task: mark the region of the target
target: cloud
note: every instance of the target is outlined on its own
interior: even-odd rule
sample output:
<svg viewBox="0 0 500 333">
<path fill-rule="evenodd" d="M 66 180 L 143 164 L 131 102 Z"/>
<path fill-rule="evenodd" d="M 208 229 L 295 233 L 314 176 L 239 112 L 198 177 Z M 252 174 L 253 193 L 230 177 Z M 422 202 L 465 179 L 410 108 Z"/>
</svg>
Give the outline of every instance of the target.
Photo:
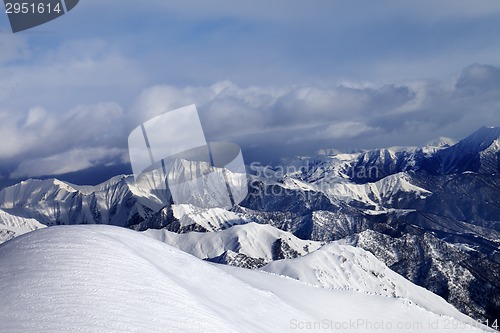
<svg viewBox="0 0 500 333">
<path fill-rule="evenodd" d="M 456 83 L 456 88 L 459 93 L 467 95 L 480 95 L 485 93 L 494 92 L 498 89 L 500 80 L 500 68 L 492 66 L 475 64 L 464 69 Z"/>
<path fill-rule="evenodd" d="M 0 33 L 0 65 L 3 65 L 12 61 L 23 59 L 29 59 L 31 54 L 27 41 L 23 37 L 14 34 L 10 34 Z"/>
<path fill-rule="evenodd" d="M 125 101 L 124 97 L 137 92 L 144 84 L 143 79 L 144 75 L 133 60 L 128 59 L 108 48 L 103 40 L 83 40 L 85 41 L 63 43 L 60 47 L 41 55 L 37 54 L 36 58 L 28 61 L 17 60 L 17 62 L 0 67 L 0 73 L 4 74 L 0 79 L 0 84 L 6 88 L 0 95 L 0 109 L 26 109 L 36 104 L 42 105 L 46 108 L 51 109 L 51 113 L 61 113 L 78 104 L 93 104 L 105 101 Z"/>
<path fill-rule="evenodd" d="M 312 154 L 323 148 L 370 148 L 394 145 L 420 145 L 441 136 L 460 139 L 483 125 L 499 126 L 500 112 L 500 71 L 498 33 L 500 26 L 500 2 L 496 0 L 471 1 L 443 0 L 437 7 L 434 1 L 398 2 L 384 0 L 376 2 L 259 0 L 243 3 L 228 0 L 150 1 L 114 0 L 86 0 L 69 14 L 22 34 L 0 33 L 0 175 L 37 176 L 75 171 L 94 166 L 124 162 L 128 133 L 141 123 L 163 112 L 193 103 L 197 104 L 207 139 L 231 141 L 242 145 L 248 159 L 277 158 L 281 155 Z M 0 25 L 0 30 L 8 31 L 5 19 Z"/>
<path fill-rule="evenodd" d="M 271 2 L 260 0 L 243 4 L 229 0 L 145 1 L 139 7 L 133 0 L 87 0 L 74 11 L 35 30 L 55 32 L 48 36 L 29 36 L 30 42 L 36 46 L 32 59 L 44 58 L 44 52 L 57 53 L 58 48 L 69 41 L 81 45 L 67 55 L 74 60 L 81 53 L 88 55 L 85 45 L 93 50 L 92 40 L 100 40 L 103 46 L 119 66 L 108 60 L 111 71 L 102 66 L 99 70 L 115 75 L 99 75 L 98 71 L 89 71 L 88 76 L 95 74 L 101 79 L 93 82 L 111 82 L 120 76 L 123 85 L 131 84 L 141 76 L 146 82 L 142 87 L 162 82 L 178 85 L 206 85 L 228 79 L 242 86 L 257 85 L 309 84 L 330 85 L 342 79 L 368 80 L 377 83 L 392 82 L 438 75 L 443 76 L 474 62 L 498 64 L 499 45 L 496 41 L 500 23 L 500 3 L 496 0 L 483 0 L 480 4 L 472 1 L 442 0 L 438 6 L 432 1 L 401 2 L 387 1 L 370 2 L 325 0 L 297 1 L 276 0 Z M 99 53 L 87 60 L 99 60 Z M 88 78 L 86 72 L 78 72 L 84 78 Z M 120 66 L 124 73 L 116 71 Z"/>
<path fill-rule="evenodd" d="M 467 67 L 450 85 L 449 81 L 421 80 L 400 84 L 338 85 L 330 88 L 314 86 L 282 87 L 254 87 L 242 88 L 230 82 L 223 82 L 207 87 L 193 87 L 157 86 L 144 90 L 140 97 L 136 108 L 143 110 L 148 117 L 185 104 L 197 103 L 207 137 L 214 140 L 229 139 L 244 145 L 261 144 L 264 150 L 267 141 L 282 145 L 308 142 L 312 149 L 334 147 L 337 143 L 349 140 L 351 146 L 366 148 L 388 145 L 408 144 L 419 145 L 439 136 L 451 136 L 459 139 L 485 124 L 500 126 L 498 114 L 500 93 L 497 88 L 500 84 L 500 68 L 493 66 L 477 64 Z"/>
<path fill-rule="evenodd" d="M 206 137 L 210 141 L 230 141 L 240 144 L 246 152 L 251 151 L 249 158 L 258 159 L 264 156 L 278 158 L 285 154 L 313 154 L 323 148 L 371 148 L 395 145 L 422 145 L 432 139 L 442 136 L 460 139 L 483 125 L 500 126 L 500 90 L 500 67 L 476 64 L 467 67 L 454 78 L 443 80 L 421 80 L 398 84 L 350 83 L 327 87 L 313 85 L 291 86 L 255 86 L 241 87 L 229 81 L 223 81 L 207 86 L 194 86 L 154 85 L 137 94 L 131 108 L 125 109 L 115 102 L 79 105 L 64 112 L 55 112 L 43 106 L 35 105 L 23 113 L 0 112 L 0 159 L 4 167 L 2 173 L 10 168 L 10 177 L 34 177 L 79 171 L 91 167 L 127 161 L 127 138 L 130 131 L 141 123 L 167 111 L 193 103 L 197 105 Z M 166 126 L 164 132 L 167 137 L 176 131 Z"/>
<path fill-rule="evenodd" d="M 430 0 L 401 5 L 393 2 L 365 3 L 361 12 L 358 5 L 337 1 L 290 2 L 283 0 L 240 5 L 230 1 L 147 2 L 138 9 L 131 0 L 87 0 L 71 13 L 44 26 L 52 33 L 13 35 L 0 32 L 0 173 L 14 176 L 64 172 L 110 162 L 104 158 L 90 159 L 91 152 L 103 157 L 101 149 L 118 162 L 123 160 L 117 152 L 126 150 L 128 133 L 141 123 L 163 112 L 193 103 L 197 104 L 207 139 L 234 141 L 253 153 L 252 158 L 285 154 L 312 154 L 319 149 L 344 147 L 367 148 L 394 145 L 419 145 L 439 136 L 461 138 L 483 125 L 499 126 L 500 72 L 495 31 L 499 28 L 500 6 L 498 1 L 480 3 L 445 1 L 437 9 Z M 463 65 L 480 61 L 491 65 L 474 64 L 455 74 Z"/>
<path fill-rule="evenodd" d="M 124 130 L 124 113 L 120 106 L 115 103 L 100 103 L 93 105 L 79 105 L 62 114 L 53 113 L 40 106 L 35 106 L 29 109 L 26 114 L 2 112 L 0 116 L 0 161 L 8 162 L 26 158 L 41 157 L 50 155 L 74 148 L 83 147 L 117 146 L 127 134 Z"/>
<path fill-rule="evenodd" d="M 112 165 L 118 162 L 124 163 L 128 162 L 128 151 L 121 149 L 115 148 L 95 147 L 97 148 L 78 149 L 74 149 L 51 156 L 22 161 L 17 167 L 9 176 L 12 179 L 26 178 L 48 176 L 55 176 L 73 172 L 81 171 L 96 166 Z"/>
<path fill-rule="evenodd" d="M 335 123 L 314 128 L 303 134 L 294 137 L 288 140 L 286 144 L 294 144 L 302 142 L 309 142 L 339 139 L 351 139 L 377 131 L 377 129 L 372 128 L 361 122 L 348 122 Z"/>
</svg>

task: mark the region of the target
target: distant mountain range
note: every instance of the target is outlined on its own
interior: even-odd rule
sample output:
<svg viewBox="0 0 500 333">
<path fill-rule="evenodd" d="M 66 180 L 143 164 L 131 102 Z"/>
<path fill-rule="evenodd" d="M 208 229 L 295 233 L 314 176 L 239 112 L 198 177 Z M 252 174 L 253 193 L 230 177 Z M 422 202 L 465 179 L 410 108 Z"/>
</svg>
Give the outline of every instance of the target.
<svg viewBox="0 0 500 333">
<path fill-rule="evenodd" d="M 328 288 L 358 288 L 360 283 L 348 278 L 349 272 L 361 272 L 370 287 L 368 291 L 396 297 L 408 297 L 413 289 L 396 278 L 396 273 L 442 297 L 466 314 L 476 319 L 492 321 L 500 317 L 500 128 L 484 127 L 455 144 L 441 140 L 423 148 L 401 147 L 371 150 L 352 154 L 332 154 L 286 159 L 276 166 L 249 165 L 249 194 L 243 202 L 231 210 L 216 208 L 204 209 L 188 205 L 175 205 L 170 202 L 168 190 L 157 190 L 162 180 L 152 173 L 137 184 L 132 176 L 117 176 L 97 186 L 78 186 L 54 179 L 25 181 L 0 191 L 0 242 L 44 226 L 75 224 L 109 224 L 137 230 L 207 261 L 274 272 Z M 363 260 L 369 260 L 372 264 L 363 265 Z M 384 269 L 386 264 L 394 273 Z"/>
</svg>

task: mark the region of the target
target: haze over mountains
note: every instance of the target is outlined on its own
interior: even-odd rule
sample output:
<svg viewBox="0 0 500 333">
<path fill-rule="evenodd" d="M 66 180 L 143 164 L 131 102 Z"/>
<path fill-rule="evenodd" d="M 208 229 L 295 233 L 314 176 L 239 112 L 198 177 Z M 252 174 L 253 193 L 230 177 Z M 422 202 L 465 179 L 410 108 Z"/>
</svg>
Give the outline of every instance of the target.
<svg viewBox="0 0 500 333">
<path fill-rule="evenodd" d="M 168 201 L 169 194 L 164 190 L 154 190 L 161 181 L 153 174 L 136 184 L 132 176 L 117 176 L 97 186 L 77 186 L 54 179 L 25 181 L 0 191 L 0 241 L 6 241 L 26 232 L 45 226 L 76 224 L 107 224 L 143 231 L 147 235 L 210 262 L 264 270 L 328 288 L 355 289 L 391 297 L 403 297 L 434 313 L 438 312 L 440 298 L 431 294 L 432 304 L 425 304 L 426 292 L 415 285 L 421 286 L 445 299 L 465 314 L 482 321 L 500 318 L 500 128 L 484 127 L 454 145 L 442 140 L 424 148 L 406 147 L 379 149 L 352 154 L 338 154 L 288 159 L 275 166 L 249 164 L 249 196 L 230 211 L 218 208 L 203 209 L 188 205 L 174 205 Z M 2 249 L 15 247 L 15 240 L 8 242 Z M 35 234 L 51 235 L 47 230 Z"/>
</svg>

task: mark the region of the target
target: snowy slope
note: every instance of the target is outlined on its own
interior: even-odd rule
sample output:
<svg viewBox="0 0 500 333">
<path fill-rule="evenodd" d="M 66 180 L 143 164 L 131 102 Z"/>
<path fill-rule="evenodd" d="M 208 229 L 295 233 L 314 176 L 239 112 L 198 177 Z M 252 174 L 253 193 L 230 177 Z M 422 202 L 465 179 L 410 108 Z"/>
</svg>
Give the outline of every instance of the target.
<svg viewBox="0 0 500 333">
<path fill-rule="evenodd" d="M 440 140 L 425 148 L 389 148 L 358 153 L 296 158 L 279 167 L 251 166 L 257 184 L 251 184 L 248 199 L 230 211 L 218 208 L 197 208 L 191 205 L 172 205 L 161 175 L 149 172 L 136 183 L 133 176 L 118 176 L 96 186 L 78 186 L 54 179 L 44 180 L 28 180 L 0 191 L 0 242 L 41 226 L 33 218 L 46 225 L 69 224 L 115 224 L 138 230 L 161 229 L 188 234 L 183 236 L 153 231 L 167 242 L 205 259 L 245 267 L 260 267 L 272 259 L 289 258 L 307 253 L 297 238 L 314 241 L 327 242 L 347 237 L 360 240 L 352 243 L 372 252 L 391 268 L 411 281 L 440 295 L 465 313 L 481 320 L 498 318 L 500 306 L 500 280 L 498 267 L 500 224 L 500 128 L 483 128 L 455 145 L 447 139 Z M 271 231 L 233 227 L 253 222 L 272 225 L 286 232 L 281 234 Z M 364 171 L 378 170 L 379 176 L 365 178 Z M 210 231 L 204 235 L 193 231 Z M 370 237 L 371 231 L 381 237 Z M 289 232 L 297 237 L 287 237 Z"/>
<path fill-rule="evenodd" d="M 452 316 L 466 321 L 468 317 L 461 313 L 443 299 L 429 291 L 412 283 L 390 269 L 372 254 L 362 249 L 347 245 L 342 245 L 335 242 L 324 246 L 318 250 L 300 258 L 279 260 L 264 266 L 262 270 L 273 273 L 288 276 L 301 281 L 327 288 L 340 289 L 353 289 L 369 293 L 373 293 L 386 296 L 405 298 L 422 307 L 435 313 Z"/>
<path fill-rule="evenodd" d="M 435 293 L 446 296 L 446 300 L 466 314 L 473 314 L 484 313 L 484 309 L 494 309 L 499 307 L 495 304 L 497 300 L 500 269 L 498 252 L 496 250 L 486 259 L 475 249 L 467 245 L 459 243 L 452 244 L 438 238 L 430 233 L 425 233 L 421 236 L 408 234 L 396 238 L 371 230 L 366 230 L 359 233 L 336 242 L 336 243 L 352 245 L 369 251 L 389 267 L 414 283 L 425 287 Z"/>
<path fill-rule="evenodd" d="M 253 265 L 244 267 L 256 267 L 261 266 L 273 260 L 285 258 L 293 258 L 299 256 L 304 255 L 317 249 L 322 245 L 318 242 L 301 240 L 289 232 L 285 232 L 269 225 L 263 225 L 252 222 L 244 225 L 236 225 L 223 231 L 206 233 L 194 232 L 179 234 L 162 229 L 158 230 L 150 229 L 143 232 L 147 235 L 191 254 L 201 259 L 208 259 L 214 261 L 221 262 L 213 258 L 222 256 L 227 252 L 240 254 L 251 260 L 250 261 Z M 230 264 L 234 262 L 224 262 Z"/>
<path fill-rule="evenodd" d="M 479 172 L 484 173 L 496 173 L 500 171 L 500 137 L 493 141 L 489 147 L 484 150 L 480 152 L 480 167 Z"/>
<path fill-rule="evenodd" d="M 430 150 L 432 150 L 432 148 L 438 148 L 436 149 L 443 148 L 447 148 L 452 146 L 457 143 L 454 139 L 447 137 L 440 137 L 433 140 L 429 141 L 424 148 L 425 149 L 426 148 Z"/>
<path fill-rule="evenodd" d="M 181 228 L 195 225 L 203 230 L 210 231 L 216 231 L 225 229 L 237 224 L 244 224 L 249 222 L 250 220 L 235 213 L 221 208 L 201 208 L 188 204 L 183 204 L 179 205 L 172 205 L 173 215 L 177 218 Z"/>
<path fill-rule="evenodd" d="M 0 244 L 6 241 L 18 236 L 37 229 L 45 227 L 45 225 L 40 224 L 37 220 L 33 219 L 19 217 L 8 213 L 0 209 Z"/>
<path fill-rule="evenodd" d="M 398 197 L 404 196 L 416 199 L 424 199 L 433 193 L 425 189 L 417 186 L 411 183 L 411 178 L 405 173 L 401 172 L 386 177 L 375 182 L 363 184 L 347 183 L 339 183 L 321 187 L 317 190 L 324 190 L 326 194 L 333 198 L 348 202 L 355 201 L 361 202 L 367 205 L 372 206 L 378 210 L 382 210 L 393 205 Z"/>
<path fill-rule="evenodd" d="M 164 332 L 249 332 L 294 332 L 300 324 L 319 323 L 344 324 L 354 320 L 358 326 L 355 331 L 364 331 L 368 325 L 388 325 L 395 327 L 408 326 L 403 332 L 448 332 L 447 323 L 467 324 L 451 317 L 434 314 L 406 300 L 364 294 L 351 291 L 339 291 L 314 287 L 294 280 L 259 272 L 226 266 L 220 267 L 204 262 L 181 251 L 133 231 L 109 226 L 62 226 L 42 229 L 14 239 L 0 246 L 0 329 L 1 333 L 20 332 Z M 453 332 L 482 332 L 488 328 L 467 327 Z M 335 331 L 349 332 L 349 327 Z M 320 329 L 309 329 L 313 332 Z"/>
<path fill-rule="evenodd" d="M 316 317 L 321 317 L 321 330 L 316 330 L 314 325 L 319 323 L 309 323 L 302 318 L 290 320 L 290 331 L 317 332 L 402 332 L 428 333 L 443 332 L 464 332 L 471 333 L 480 331 L 491 332 L 495 331 L 478 323 L 472 319 L 463 315 L 459 318 L 449 315 L 438 314 L 428 311 L 408 300 L 373 295 L 347 290 L 332 290 L 309 285 L 293 279 L 283 280 L 284 276 L 272 274 L 271 277 L 263 275 L 261 271 L 251 270 L 227 266 L 221 266 L 220 268 L 257 288 L 271 290 L 274 295 L 289 303 L 295 304 L 305 311 L 316 314 Z"/>
</svg>

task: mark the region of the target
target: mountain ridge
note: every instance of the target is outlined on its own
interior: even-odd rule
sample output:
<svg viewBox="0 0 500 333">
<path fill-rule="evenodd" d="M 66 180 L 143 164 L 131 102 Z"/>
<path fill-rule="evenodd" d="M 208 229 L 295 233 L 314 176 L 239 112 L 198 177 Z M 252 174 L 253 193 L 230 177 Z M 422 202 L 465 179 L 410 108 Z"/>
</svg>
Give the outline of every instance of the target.
<svg viewBox="0 0 500 333">
<path fill-rule="evenodd" d="M 498 255 L 500 247 L 500 146 L 497 136 L 499 128 L 481 128 L 470 136 L 449 147 L 380 149 L 367 152 L 288 159 L 286 165 L 270 166 L 250 165 L 249 195 L 242 203 L 230 210 L 218 208 L 198 208 L 191 205 L 176 205 L 171 202 L 168 192 L 158 174 L 149 174 L 136 183 L 132 176 L 117 176 L 97 186 L 79 186 L 57 181 L 41 181 L 29 180 L 0 191 L 0 209 L 11 215 L 28 219 L 33 218 L 46 225 L 86 223 L 91 224 L 113 224 L 136 230 L 158 229 L 181 240 L 185 235 L 203 235 L 198 238 L 189 236 L 188 248 L 227 229 L 228 236 L 241 226 L 253 223 L 267 224 L 292 236 L 276 238 L 261 245 L 266 254 L 257 256 L 230 242 L 222 241 L 218 249 L 207 256 L 199 251 L 198 256 L 211 261 L 236 266 L 258 268 L 280 257 L 291 258 L 307 254 L 292 244 L 288 238 L 317 243 L 325 243 L 342 240 L 371 252 L 389 267 L 409 280 L 432 291 L 450 302 L 463 312 L 481 321 L 500 317 L 500 259 Z M 412 249 L 395 262 L 392 256 L 407 247 Z M 370 178 L 368 170 L 377 167 L 378 176 Z M 263 228 L 251 237 L 267 237 Z M 273 257 L 273 245 L 279 254 Z M 455 266 L 442 263 L 453 261 Z M 367 242 L 355 241 L 361 237 Z M 456 163 L 465 163 L 457 168 Z"/>
</svg>

